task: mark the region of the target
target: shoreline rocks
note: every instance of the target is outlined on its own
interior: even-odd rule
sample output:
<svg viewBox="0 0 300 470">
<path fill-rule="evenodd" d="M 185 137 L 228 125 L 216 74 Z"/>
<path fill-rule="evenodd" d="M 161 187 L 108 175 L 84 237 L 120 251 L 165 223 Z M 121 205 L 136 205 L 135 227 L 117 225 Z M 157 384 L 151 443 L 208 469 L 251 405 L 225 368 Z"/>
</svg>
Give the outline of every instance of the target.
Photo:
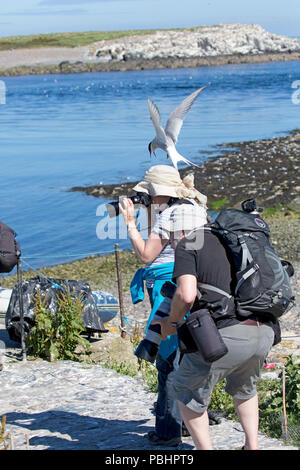
<svg viewBox="0 0 300 470">
<path fill-rule="evenodd" d="M 33 49 L 21 49 L 6 51 L 0 51 L 0 76 L 13 76 L 31 74 L 73 73 L 138 70 L 187 67 L 213 66 L 228 64 L 243 64 L 274 61 L 300 60 L 300 38 L 292 38 L 270 33 L 259 25 L 235 24 L 205 26 L 186 29 L 158 31 L 152 34 L 129 36 L 118 39 L 99 41 L 86 46 L 72 48 L 60 47 Z"/>
<path fill-rule="evenodd" d="M 257 200 L 258 207 L 264 207 L 263 216 L 271 226 L 272 239 L 278 252 L 283 259 L 299 260 L 300 246 L 300 146 L 300 130 L 291 131 L 289 136 L 270 139 L 223 144 L 214 147 L 219 151 L 219 155 L 208 159 L 198 168 L 188 167 L 180 171 L 181 177 L 192 171 L 194 173 L 195 187 L 208 197 L 208 209 L 214 213 L 229 207 L 240 208 L 240 203 L 244 200 L 252 197 Z M 137 182 L 100 185 L 72 187 L 69 191 L 79 191 L 91 196 L 108 200 L 116 200 L 121 196 L 130 196 L 135 194 L 132 189 Z"/>
<path fill-rule="evenodd" d="M 300 130 L 293 130 L 288 136 L 270 139 L 223 144 L 215 146 L 215 150 L 219 151 L 219 155 L 208 159 L 198 168 L 189 167 L 179 171 L 182 177 L 193 170 L 195 181 L 195 187 L 206 194 L 208 198 L 209 209 L 214 210 L 237 205 L 243 200 L 253 196 L 264 206 L 269 208 L 278 205 L 291 205 L 300 206 Z M 132 189 L 137 182 L 73 187 L 69 191 L 81 191 L 91 196 L 109 199 L 116 199 L 121 196 L 134 194 Z"/>
</svg>

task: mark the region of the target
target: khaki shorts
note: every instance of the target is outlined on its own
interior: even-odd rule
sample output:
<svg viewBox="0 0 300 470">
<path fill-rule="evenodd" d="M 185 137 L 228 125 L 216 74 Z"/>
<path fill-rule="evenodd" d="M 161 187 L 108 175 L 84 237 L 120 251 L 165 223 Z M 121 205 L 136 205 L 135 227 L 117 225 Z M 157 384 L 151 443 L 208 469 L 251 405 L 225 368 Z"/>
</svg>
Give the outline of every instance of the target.
<svg viewBox="0 0 300 470">
<path fill-rule="evenodd" d="M 220 381 L 226 378 L 226 385 L 225 390 L 235 398 L 244 399 L 248 399 L 256 395 L 256 384 L 260 376 L 264 361 L 273 343 L 274 337 L 274 333 L 271 327 L 266 325 L 244 325 L 240 323 L 229 327 L 224 328 L 219 330 L 222 337 L 228 349 L 228 353 L 218 360 L 212 363 L 205 362 L 200 352 L 185 354 L 180 364 L 179 369 L 175 372 L 173 382 L 175 395 L 176 399 L 180 401 L 195 412 L 201 413 L 205 411 L 209 404 L 211 394 L 216 384 Z"/>
</svg>

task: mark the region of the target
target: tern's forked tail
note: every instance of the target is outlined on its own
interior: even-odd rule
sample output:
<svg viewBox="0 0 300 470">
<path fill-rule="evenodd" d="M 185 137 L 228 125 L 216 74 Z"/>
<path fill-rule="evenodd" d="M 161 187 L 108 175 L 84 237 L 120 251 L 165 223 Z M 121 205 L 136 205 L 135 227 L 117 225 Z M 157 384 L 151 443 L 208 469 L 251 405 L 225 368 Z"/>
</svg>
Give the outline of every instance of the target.
<svg viewBox="0 0 300 470">
<path fill-rule="evenodd" d="M 168 149 L 167 156 L 169 156 L 175 168 L 178 169 L 178 163 L 179 161 L 183 161 L 185 163 L 190 166 L 194 166 L 200 168 L 197 164 L 194 163 L 187 159 L 177 152 L 176 148 L 171 148 L 173 149 Z"/>
</svg>

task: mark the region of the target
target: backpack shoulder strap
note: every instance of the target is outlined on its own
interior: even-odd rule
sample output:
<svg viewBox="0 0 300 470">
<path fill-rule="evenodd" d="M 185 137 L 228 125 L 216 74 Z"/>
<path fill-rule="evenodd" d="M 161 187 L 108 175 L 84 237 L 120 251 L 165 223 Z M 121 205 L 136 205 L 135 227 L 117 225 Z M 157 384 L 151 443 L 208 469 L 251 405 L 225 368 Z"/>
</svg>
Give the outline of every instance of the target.
<svg viewBox="0 0 300 470">
<path fill-rule="evenodd" d="M 204 289 L 212 291 L 220 294 L 228 298 L 231 298 L 232 296 L 233 295 L 229 294 L 223 290 L 216 287 L 212 285 L 204 283 L 198 283 L 199 288 L 200 287 L 203 287 Z M 201 296 L 201 294 L 198 288 L 198 298 L 200 298 Z M 200 294 L 200 297 L 199 296 Z"/>
<path fill-rule="evenodd" d="M 238 235 L 237 237 L 241 246 L 242 250 L 242 256 L 241 271 L 245 270 L 249 261 L 250 264 L 253 260 L 252 256 L 249 250 L 245 239 L 243 235 Z"/>
</svg>

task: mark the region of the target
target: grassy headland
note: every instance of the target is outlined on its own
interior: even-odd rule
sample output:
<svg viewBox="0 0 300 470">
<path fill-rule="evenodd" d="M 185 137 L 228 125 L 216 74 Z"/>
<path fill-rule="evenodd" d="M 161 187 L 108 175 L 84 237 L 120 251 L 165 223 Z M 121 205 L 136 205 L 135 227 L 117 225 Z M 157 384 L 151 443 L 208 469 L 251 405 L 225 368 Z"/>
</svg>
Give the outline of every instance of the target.
<svg viewBox="0 0 300 470">
<path fill-rule="evenodd" d="M 120 38 L 139 35 L 155 34 L 155 32 L 161 30 L 148 29 L 144 30 L 132 30 L 110 31 L 99 31 L 77 32 L 63 33 L 41 34 L 18 36 L 0 37 L 0 51 L 11 49 L 25 49 L 49 47 L 77 47 L 86 46 L 98 41 L 118 39 Z M 167 30 L 181 30 L 181 27 Z M 195 28 L 186 28 L 187 31 L 191 31 Z"/>
</svg>

